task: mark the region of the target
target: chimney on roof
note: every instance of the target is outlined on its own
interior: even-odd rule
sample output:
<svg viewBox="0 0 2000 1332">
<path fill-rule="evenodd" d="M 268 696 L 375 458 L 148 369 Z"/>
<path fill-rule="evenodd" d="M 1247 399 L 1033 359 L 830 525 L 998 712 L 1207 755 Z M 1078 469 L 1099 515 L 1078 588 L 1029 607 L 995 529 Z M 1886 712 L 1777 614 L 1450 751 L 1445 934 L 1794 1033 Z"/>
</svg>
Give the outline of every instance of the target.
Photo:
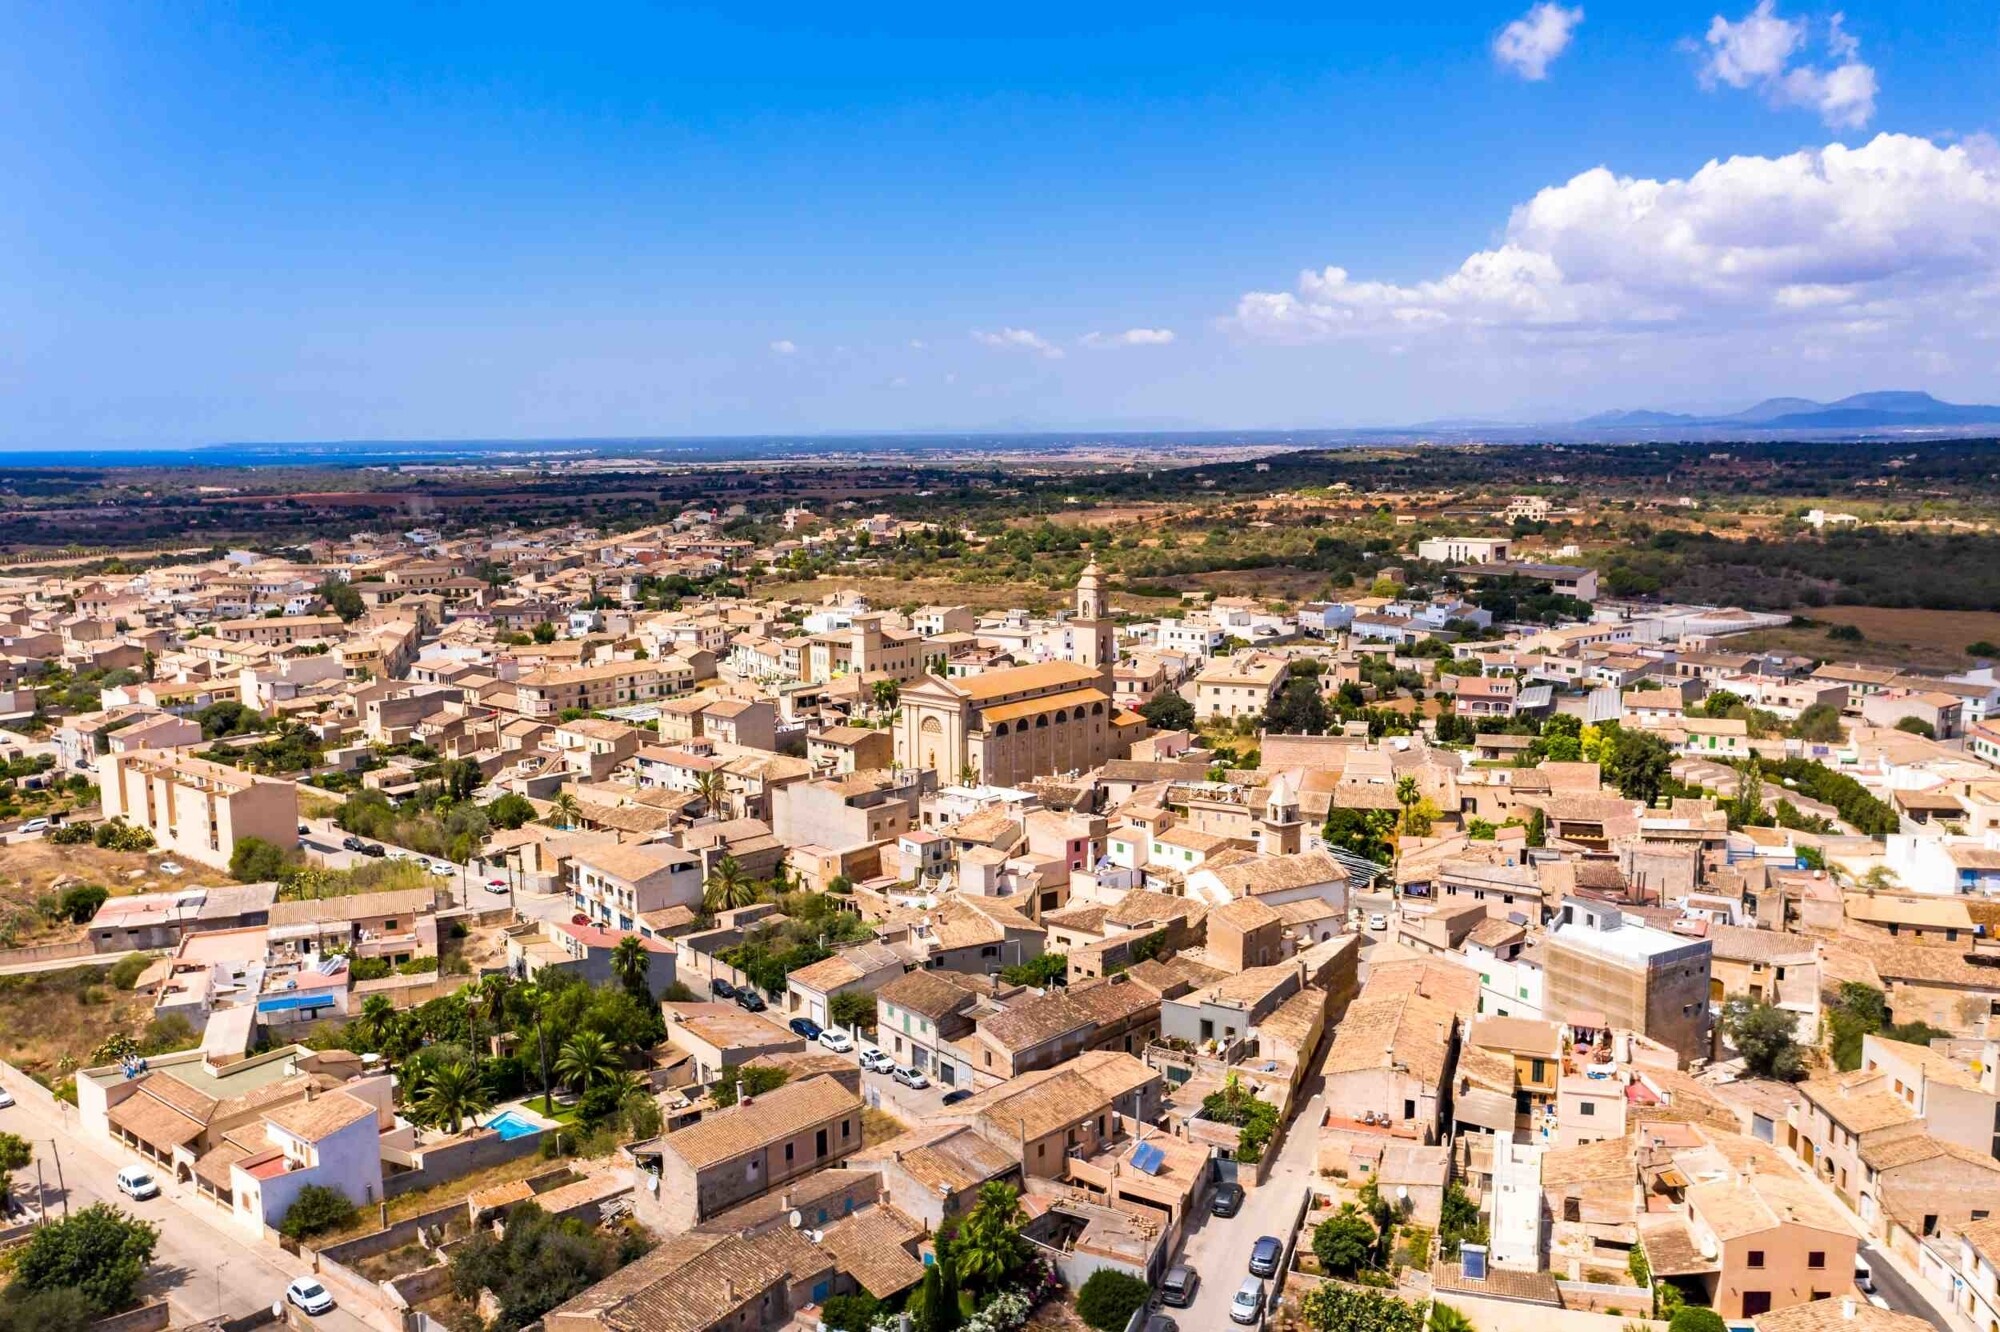
<svg viewBox="0 0 2000 1332">
<path fill-rule="evenodd" d="M 1841 1316 L 1844 1321 L 1854 1321 L 1857 1312 L 1856 1301 L 1851 1297 L 1844 1297 L 1841 1301 Z"/>
<path fill-rule="evenodd" d="M 743 1079 L 737 1078 L 734 1084 L 737 1103 L 740 1107 L 751 1104 L 752 1098 L 745 1094 Z"/>
<path fill-rule="evenodd" d="M 736 1297 L 736 1284 L 732 1277 L 724 1276 L 725 1297 L 726 1303 L 733 1304 Z"/>
</svg>

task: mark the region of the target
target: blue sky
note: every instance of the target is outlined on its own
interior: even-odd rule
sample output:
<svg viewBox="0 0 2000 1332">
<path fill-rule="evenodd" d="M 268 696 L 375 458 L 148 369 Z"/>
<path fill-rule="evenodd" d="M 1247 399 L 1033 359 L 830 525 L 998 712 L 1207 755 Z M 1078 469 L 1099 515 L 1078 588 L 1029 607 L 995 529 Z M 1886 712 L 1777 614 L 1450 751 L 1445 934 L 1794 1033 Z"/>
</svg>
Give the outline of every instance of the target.
<svg viewBox="0 0 2000 1332">
<path fill-rule="evenodd" d="M 1802 6 L 1444 4 L 1383 18 L 1329 7 L 1014 6 L 990 15 L 917 7 L 717 7 L 40 5 L 0 0 L 0 447 L 173 446 L 217 440 L 711 433 L 1175 422 L 1226 426 L 1360 425 L 1472 414 L 1548 420 L 1616 406 L 1722 406 L 1762 395 L 1920 386 L 1960 400 L 2000 401 L 2000 13 L 1990 3 Z"/>
</svg>

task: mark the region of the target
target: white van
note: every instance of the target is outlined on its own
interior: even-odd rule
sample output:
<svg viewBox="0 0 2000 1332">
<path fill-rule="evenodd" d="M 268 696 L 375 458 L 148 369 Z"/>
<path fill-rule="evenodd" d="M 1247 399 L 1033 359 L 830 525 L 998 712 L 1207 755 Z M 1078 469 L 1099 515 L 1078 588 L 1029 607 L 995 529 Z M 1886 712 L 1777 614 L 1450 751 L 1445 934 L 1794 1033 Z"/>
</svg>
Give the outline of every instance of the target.
<svg viewBox="0 0 2000 1332">
<path fill-rule="evenodd" d="M 150 1170 L 140 1165 L 129 1165 L 120 1169 L 116 1177 L 116 1184 L 119 1191 L 136 1200 L 148 1199 L 158 1195 L 159 1187 Z"/>
</svg>

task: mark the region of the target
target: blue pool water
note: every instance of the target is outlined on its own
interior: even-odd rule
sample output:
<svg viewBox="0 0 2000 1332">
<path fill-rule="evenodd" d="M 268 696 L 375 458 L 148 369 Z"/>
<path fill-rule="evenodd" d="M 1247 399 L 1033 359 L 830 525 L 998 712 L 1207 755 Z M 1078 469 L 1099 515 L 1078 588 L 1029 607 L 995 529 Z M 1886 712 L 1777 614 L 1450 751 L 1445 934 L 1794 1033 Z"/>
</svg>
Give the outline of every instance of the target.
<svg viewBox="0 0 2000 1332">
<path fill-rule="evenodd" d="M 496 1114 L 487 1121 L 485 1126 L 496 1131 L 502 1140 L 511 1140 L 538 1132 L 540 1126 L 511 1109 Z"/>
</svg>

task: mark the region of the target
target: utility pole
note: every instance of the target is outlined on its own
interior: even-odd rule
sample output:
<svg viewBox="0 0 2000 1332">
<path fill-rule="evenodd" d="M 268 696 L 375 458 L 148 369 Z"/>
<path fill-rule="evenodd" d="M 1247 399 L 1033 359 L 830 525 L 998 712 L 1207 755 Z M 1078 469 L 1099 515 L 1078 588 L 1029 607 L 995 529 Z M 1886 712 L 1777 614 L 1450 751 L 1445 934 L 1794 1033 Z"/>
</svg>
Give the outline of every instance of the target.
<svg viewBox="0 0 2000 1332">
<path fill-rule="evenodd" d="M 69 1201 L 60 1161 L 60 1155 L 56 1140 L 50 1140 L 52 1154 L 58 1174 L 58 1187 L 62 1195 L 63 1207 L 63 1213 L 65 1221 L 69 1218 Z"/>
<path fill-rule="evenodd" d="M 38 1156 L 35 1161 L 37 1176 L 37 1189 L 36 1222 L 37 1228 L 45 1223 L 45 1192 L 41 1165 Z"/>
</svg>

